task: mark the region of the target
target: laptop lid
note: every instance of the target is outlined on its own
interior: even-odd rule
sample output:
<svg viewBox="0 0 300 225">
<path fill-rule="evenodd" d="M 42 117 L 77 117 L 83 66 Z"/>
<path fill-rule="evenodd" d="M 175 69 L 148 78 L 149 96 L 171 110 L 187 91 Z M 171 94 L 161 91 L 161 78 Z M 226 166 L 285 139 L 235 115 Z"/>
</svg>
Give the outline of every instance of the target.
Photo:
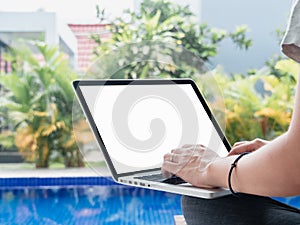
<svg viewBox="0 0 300 225">
<path fill-rule="evenodd" d="M 148 172 L 160 169 L 163 161 L 163 155 L 175 148 L 180 147 L 185 144 L 202 144 L 217 152 L 220 156 L 226 156 L 231 147 L 229 143 L 196 85 L 191 79 L 153 80 L 77 80 L 73 82 L 73 86 L 89 123 L 103 154 L 114 179 L 118 180 L 119 177 L 132 175 L 138 172 Z"/>
</svg>

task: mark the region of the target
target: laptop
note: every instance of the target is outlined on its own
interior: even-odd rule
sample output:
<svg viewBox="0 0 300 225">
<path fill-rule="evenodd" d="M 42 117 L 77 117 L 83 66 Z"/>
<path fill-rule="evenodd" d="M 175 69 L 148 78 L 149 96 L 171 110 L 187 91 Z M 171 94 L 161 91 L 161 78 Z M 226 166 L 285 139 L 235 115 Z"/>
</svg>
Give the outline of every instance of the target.
<svg viewBox="0 0 300 225">
<path fill-rule="evenodd" d="M 217 152 L 221 156 L 226 156 L 231 147 L 209 107 L 194 81 L 190 79 L 149 79 L 140 80 L 128 79 L 120 80 L 110 79 L 108 80 L 77 80 L 73 81 L 74 90 L 93 133 L 102 152 L 113 179 L 118 183 L 174 193 L 179 194 L 210 199 L 230 194 L 229 190 L 222 188 L 215 188 L 211 189 L 195 187 L 176 176 L 165 178 L 160 174 L 164 155 L 174 149 L 187 144 L 202 144 Z"/>
</svg>

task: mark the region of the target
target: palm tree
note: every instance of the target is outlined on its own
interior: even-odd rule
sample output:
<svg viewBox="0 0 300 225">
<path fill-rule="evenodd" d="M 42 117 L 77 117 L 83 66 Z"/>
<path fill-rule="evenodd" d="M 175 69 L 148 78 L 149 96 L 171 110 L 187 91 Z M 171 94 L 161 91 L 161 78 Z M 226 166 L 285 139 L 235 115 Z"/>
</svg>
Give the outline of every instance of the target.
<svg viewBox="0 0 300 225">
<path fill-rule="evenodd" d="M 66 56 L 58 51 L 56 47 L 48 46 L 40 42 L 33 42 L 31 45 L 37 53 L 33 54 L 29 48 L 23 47 L 14 50 L 10 57 L 13 62 L 13 72 L 10 74 L 0 74 L 0 82 L 7 91 L 4 96 L 1 96 L 1 103 L 0 108 L 8 111 L 7 121 L 11 121 L 12 131 L 1 135 L 0 142 L 6 137 L 13 137 L 14 143 L 27 160 L 36 162 L 36 167 L 48 167 L 50 154 L 55 151 L 64 159 L 66 166 L 84 166 L 83 162 L 75 141 L 72 125 L 72 107 L 74 94 L 70 84 L 71 80 L 76 79 L 76 74 L 70 69 Z"/>
</svg>

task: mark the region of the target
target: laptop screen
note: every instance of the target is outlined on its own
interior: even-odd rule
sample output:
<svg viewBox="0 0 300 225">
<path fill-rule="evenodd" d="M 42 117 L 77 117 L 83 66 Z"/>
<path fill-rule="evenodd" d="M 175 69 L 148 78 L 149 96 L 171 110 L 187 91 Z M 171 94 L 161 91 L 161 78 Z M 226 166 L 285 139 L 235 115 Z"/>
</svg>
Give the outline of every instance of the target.
<svg viewBox="0 0 300 225">
<path fill-rule="evenodd" d="M 199 99 L 192 85 L 187 83 L 181 84 L 176 83 L 170 84 L 146 84 L 132 85 L 128 84 L 110 85 L 89 84 L 79 83 L 80 90 L 109 156 L 117 174 L 129 173 L 136 171 L 158 168 L 162 165 L 164 155 L 174 149 L 180 147 L 185 144 L 202 144 L 215 151 L 220 155 L 224 156 L 228 154 L 227 148 L 223 142 L 222 137 L 218 132 L 212 122 L 209 114 Z"/>
</svg>

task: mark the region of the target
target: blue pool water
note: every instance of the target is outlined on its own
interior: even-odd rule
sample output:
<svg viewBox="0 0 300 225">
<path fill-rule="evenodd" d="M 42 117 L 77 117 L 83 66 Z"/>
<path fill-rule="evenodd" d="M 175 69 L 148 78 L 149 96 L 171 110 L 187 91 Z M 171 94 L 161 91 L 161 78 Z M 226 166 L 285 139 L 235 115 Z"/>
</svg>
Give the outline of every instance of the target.
<svg viewBox="0 0 300 225">
<path fill-rule="evenodd" d="M 275 197 L 274 199 L 276 200 L 284 203 L 294 207 L 300 209 L 300 196 L 297 196 L 293 197 Z"/>
<path fill-rule="evenodd" d="M 67 177 L 65 178 L 0 178 L 0 225 L 55 225 L 60 224 L 65 225 L 69 224 L 76 225 L 135 225 L 174 225 L 173 216 L 182 214 L 180 206 L 180 196 L 173 194 L 163 192 L 120 185 L 113 182 L 110 178 L 102 177 Z M 278 200 L 298 208 L 300 208 L 300 196 L 296 197 L 282 198 L 275 198 Z"/>
<path fill-rule="evenodd" d="M 125 225 L 139 225 L 174 224 L 173 215 L 182 214 L 180 207 L 180 196 L 163 192 L 118 185 L 104 185 L 106 186 L 56 187 L 43 188 L 31 187 L 0 189 L 0 224 L 6 225 L 21 224 L 41 224 L 45 225 L 68 224 L 78 224 L 82 225 L 86 224 Z"/>
</svg>

